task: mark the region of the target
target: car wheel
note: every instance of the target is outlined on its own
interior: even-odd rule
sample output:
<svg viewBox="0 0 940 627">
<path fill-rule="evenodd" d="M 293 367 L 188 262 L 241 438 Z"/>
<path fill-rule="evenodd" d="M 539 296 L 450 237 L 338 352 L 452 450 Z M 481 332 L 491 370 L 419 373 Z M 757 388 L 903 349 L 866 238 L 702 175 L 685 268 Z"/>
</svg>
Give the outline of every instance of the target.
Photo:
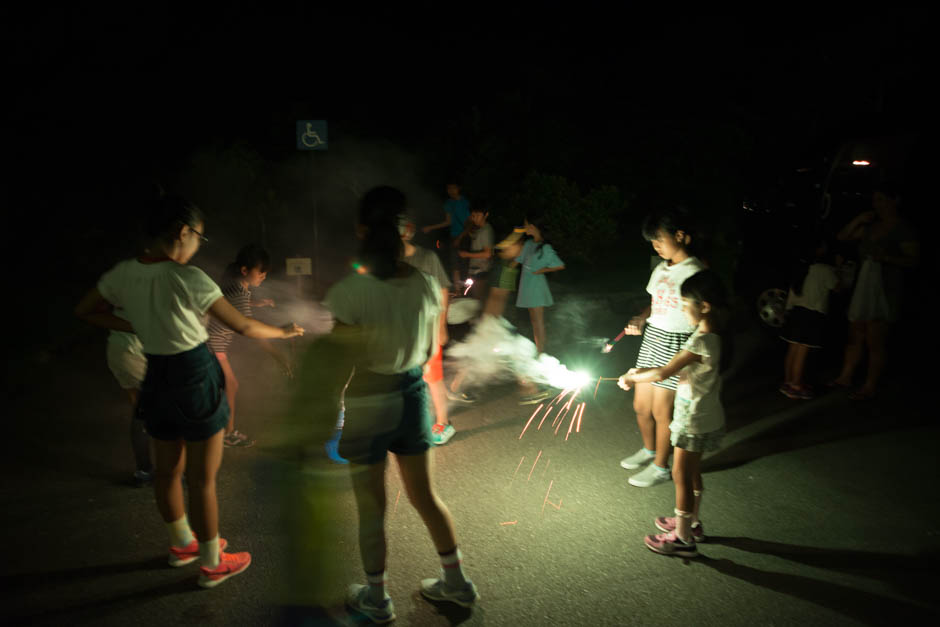
<svg viewBox="0 0 940 627">
<path fill-rule="evenodd" d="M 758 296 L 757 303 L 757 307 L 758 313 L 763 323 L 774 328 L 779 328 L 783 326 L 786 318 L 786 310 L 787 292 L 779 288 L 771 288 L 764 291 Z"/>
</svg>

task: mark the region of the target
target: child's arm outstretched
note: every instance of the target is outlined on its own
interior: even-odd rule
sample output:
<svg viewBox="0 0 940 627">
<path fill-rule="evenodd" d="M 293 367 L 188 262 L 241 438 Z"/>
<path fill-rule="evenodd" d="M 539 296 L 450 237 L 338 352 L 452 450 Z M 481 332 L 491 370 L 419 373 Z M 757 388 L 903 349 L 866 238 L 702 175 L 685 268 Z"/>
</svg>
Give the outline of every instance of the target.
<svg viewBox="0 0 940 627">
<path fill-rule="evenodd" d="M 293 323 L 289 323 L 281 327 L 275 327 L 245 316 L 232 306 L 224 297 L 220 297 L 209 307 L 209 313 L 234 331 L 246 337 L 260 339 L 284 339 L 304 334 L 304 329 Z"/>
<path fill-rule="evenodd" d="M 625 390 L 629 390 L 631 386 L 640 383 L 653 383 L 665 380 L 674 375 L 687 365 L 701 361 L 701 356 L 686 350 L 680 350 L 665 366 L 650 368 L 633 368 L 619 377 L 618 386 Z"/>
</svg>

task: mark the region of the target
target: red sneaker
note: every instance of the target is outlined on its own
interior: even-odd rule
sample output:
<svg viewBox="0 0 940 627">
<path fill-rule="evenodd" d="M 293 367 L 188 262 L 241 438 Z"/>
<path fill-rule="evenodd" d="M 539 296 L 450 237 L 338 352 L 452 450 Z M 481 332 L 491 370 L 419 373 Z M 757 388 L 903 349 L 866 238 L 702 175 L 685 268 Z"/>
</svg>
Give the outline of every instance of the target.
<svg viewBox="0 0 940 627">
<path fill-rule="evenodd" d="M 198 585 L 205 588 L 215 587 L 230 577 L 242 573 L 247 569 L 251 562 L 251 556 L 249 552 L 229 553 L 220 552 L 220 562 L 218 566 L 211 569 L 201 565 L 200 570 L 201 573 L 198 581 Z"/>
<path fill-rule="evenodd" d="M 181 548 L 171 546 L 168 562 L 170 566 L 179 567 L 189 564 L 200 558 L 198 542 L 195 538 L 188 546 Z M 219 552 L 223 551 L 227 545 L 226 539 L 219 537 Z"/>
</svg>

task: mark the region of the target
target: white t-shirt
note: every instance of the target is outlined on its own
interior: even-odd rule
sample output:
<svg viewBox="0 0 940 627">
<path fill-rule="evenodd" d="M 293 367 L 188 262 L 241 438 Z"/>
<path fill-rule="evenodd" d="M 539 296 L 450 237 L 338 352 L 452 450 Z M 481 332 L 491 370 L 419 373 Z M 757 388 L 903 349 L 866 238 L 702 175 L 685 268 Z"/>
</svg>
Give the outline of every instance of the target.
<svg viewBox="0 0 940 627">
<path fill-rule="evenodd" d="M 798 296 L 790 289 L 786 306 L 788 310 L 798 306 L 825 314 L 828 312 L 829 293 L 838 285 L 839 280 L 834 268 L 827 264 L 815 263 L 810 265 L 802 287 L 802 293 Z"/>
<path fill-rule="evenodd" d="M 428 360 L 431 343 L 434 339 L 442 304 L 441 288 L 436 278 L 416 270 L 406 277 L 381 280 L 370 274 L 351 273 L 329 289 L 324 303 L 340 323 L 361 326 L 365 334 L 366 352 L 369 358 L 368 370 L 381 374 L 397 374 L 425 364 Z"/>
<path fill-rule="evenodd" d="M 133 258 L 121 262 L 102 276 L 97 287 L 102 296 L 115 307 L 123 310 L 124 317 L 131 323 L 147 354 L 172 355 L 190 350 L 205 342 L 209 337 L 203 320 L 210 306 L 223 295 L 220 288 L 199 268 L 170 261 L 145 264 Z"/>
<path fill-rule="evenodd" d="M 711 333 L 701 333 L 696 329 L 684 345 L 683 349 L 700 356 L 702 361 L 692 363 L 678 372 L 679 379 L 674 406 L 673 421 L 669 428 L 674 432 L 679 431 L 690 434 L 705 434 L 721 428 L 725 422 L 725 415 L 720 401 L 721 379 L 719 373 L 719 367 L 721 356 L 721 341 L 718 335 Z"/>
<path fill-rule="evenodd" d="M 694 329 L 682 311 L 681 286 L 686 279 L 704 269 L 704 265 L 696 257 L 689 257 L 683 261 L 670 266 L 665 259 L 653 269 L 646 291 L 651 294 L 651 314 L 646 323 L 668 332 L 679 333 L 691 333 Z"/>
</svg>

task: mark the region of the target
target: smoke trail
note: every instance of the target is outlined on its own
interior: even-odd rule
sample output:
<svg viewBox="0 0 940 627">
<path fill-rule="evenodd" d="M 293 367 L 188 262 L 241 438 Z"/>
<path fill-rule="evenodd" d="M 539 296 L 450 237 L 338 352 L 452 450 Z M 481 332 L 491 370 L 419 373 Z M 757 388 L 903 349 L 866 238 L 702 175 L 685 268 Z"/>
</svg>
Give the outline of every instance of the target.
<svg viewBox="0 0 940 627">
<path fill-rule="evenodd" d="M 522 378 L 537 383 L 557 388 L 580 387 L 591 380 L 588 374 L 571 371 L 556 358 L 544 353 L 538 356 L 534 342 L 516 332 L 515 328 L 504 319 L 486 315 L 481 318 L 463 342 L 458 343 L 447 350 L 448 364 L 464 374 L 467 387 L 477 387 L 496 382 Z"/>
</svg>

